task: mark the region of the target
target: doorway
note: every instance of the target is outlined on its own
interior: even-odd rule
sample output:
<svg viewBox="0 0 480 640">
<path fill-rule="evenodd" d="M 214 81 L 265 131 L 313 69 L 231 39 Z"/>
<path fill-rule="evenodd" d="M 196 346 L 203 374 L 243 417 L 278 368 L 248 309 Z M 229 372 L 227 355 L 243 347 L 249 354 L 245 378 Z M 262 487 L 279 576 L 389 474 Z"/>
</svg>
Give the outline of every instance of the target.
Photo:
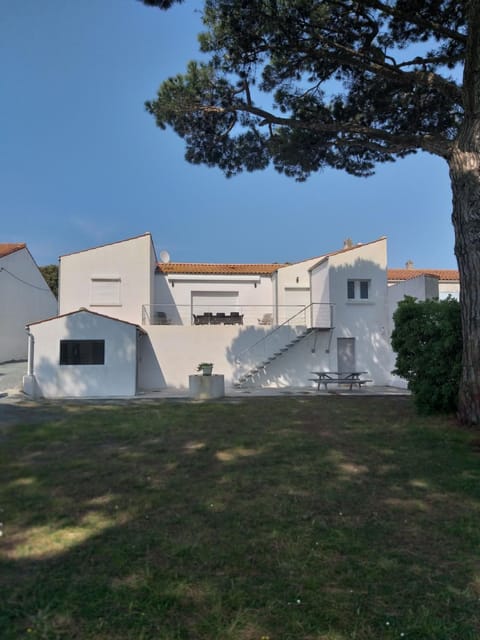
<svg viewBox="0 0 480 640">
<path fill-rule="evenodd" d="M 337 338 L 337 356 L 338 372 L 343 373 L 356 371 L 355 342 L 355 338 Z"/>
</svg>

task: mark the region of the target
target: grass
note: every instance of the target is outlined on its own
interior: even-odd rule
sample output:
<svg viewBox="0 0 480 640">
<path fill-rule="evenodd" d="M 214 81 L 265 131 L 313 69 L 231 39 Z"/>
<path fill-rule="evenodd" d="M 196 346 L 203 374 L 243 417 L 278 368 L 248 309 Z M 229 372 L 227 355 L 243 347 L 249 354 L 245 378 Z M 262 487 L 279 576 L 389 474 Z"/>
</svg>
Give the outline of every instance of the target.
<svg viewBox="0 0 480 640">
<path fill-rule="evenodd" d="M 379 640 L 477 640 L 480 636 L 480 459 L 471 433 L 458 429 L 450 419 L 416 417 L 409 398 L 322 397 L 253 399 L 235 402 L 189 403 L 160 402 L 123 405 L 53 405 L 43 418 L 9 427 L 2 435 L 0 454 L 0 517 L 3 533 L 0 543 L 0 635 L 3 640 L 31 639 L 132 640 Z"/>
</svg>

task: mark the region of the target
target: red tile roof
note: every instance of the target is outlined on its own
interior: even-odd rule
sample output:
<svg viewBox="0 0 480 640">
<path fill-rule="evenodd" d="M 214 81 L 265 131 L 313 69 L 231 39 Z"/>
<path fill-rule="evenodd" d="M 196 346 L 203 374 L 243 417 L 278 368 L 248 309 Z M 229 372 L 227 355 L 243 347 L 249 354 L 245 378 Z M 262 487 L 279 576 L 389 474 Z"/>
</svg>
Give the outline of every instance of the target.
<svg viewBox="0 0 480 640">
<path fill-rule="evenodd" d="M 157 267 L 157 271 L 166 275 L 172 274 L 213 275 L 230 275 L 234 274 L 243 275 L 270 275 L 277 271 L 280 267 L 289 266 L 285 264 L 221 264 L 199 263 L 158 263 Z"/>
<path fill-rule="evenodd" d="M 437 277 L 442 281 L 459 281 L 459 274 L 458 270 L 436 269 L 403 269 L 388 269 L 387 276 L 388 280 L 397 280 L 399 281 L 411 279 L 423 275 L 432 275 Z"/>
<path fill-rule="evenodd" d="M 26 247 L 26 243 L 0 243 L 0 258 L 4 257 L 13 253 Z"/>
</svg>

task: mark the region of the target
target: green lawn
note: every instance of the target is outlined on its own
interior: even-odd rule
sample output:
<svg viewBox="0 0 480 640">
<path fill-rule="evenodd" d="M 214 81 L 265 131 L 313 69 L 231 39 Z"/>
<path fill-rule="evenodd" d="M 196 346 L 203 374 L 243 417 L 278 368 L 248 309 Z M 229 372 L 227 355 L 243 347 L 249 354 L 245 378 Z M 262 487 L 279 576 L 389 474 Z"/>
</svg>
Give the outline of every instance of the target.
<svg viewBox="0 0 480 640">
<path fill-rule="evenodd" d="M 0 431 L 0 518 L 4 535 L 0 539 L 0 637 L 4 640 L 31 639 L 152 640 L 368 640 L 478 640 L 480 636 L 480 459 L 474 434 L 457 428 L 452 419 L 416 417 L 409 398 L 385 398 L 320 396 L 300 398 L 260 398 L 216 403 L 161 402 L 124 405 L 52 405 L 43 418 Z"/>
</svg>

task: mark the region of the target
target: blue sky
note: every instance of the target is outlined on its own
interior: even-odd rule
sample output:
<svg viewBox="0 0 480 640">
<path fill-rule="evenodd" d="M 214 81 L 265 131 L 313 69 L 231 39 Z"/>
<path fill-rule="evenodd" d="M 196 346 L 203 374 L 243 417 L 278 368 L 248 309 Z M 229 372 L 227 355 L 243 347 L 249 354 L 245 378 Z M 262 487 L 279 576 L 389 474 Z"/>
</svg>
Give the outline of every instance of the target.
<svg viewBox="0 0 480 640">
<path fill-rule="evenodd" d="M 166 249 L 174 262 L 281 262 L 301 260 L 340 248 L 348 236 L 355 242 L 367 242 L 387 235 L 389 267 L 402 267 L 409 258 L 419 268 L 456 268 L 451 221 L 451 195 L 446 162 L 422 153 L 389 165 L 380 165 L 374 178 L 361 179 L 331 170 L 314 175 L 305 183 L 297 183 L 270 170 L 226 179 L 220 171 L 186 163 L 183 144 L 172 132 L 159 130 L 144 108 L 144 101 L 153 98 L 161 81 L 184 70 L 188 61 L 199 57 L 196 37 L 201 28 L 200 15 L 201 2 L 191 0 L 164 13 L 133 0 L 26 0 L 18 2 L 0 1 L 0 75 L 1 79 L 0 192 L 1 242 L 26 242 L 38 265 L 54 263 L 63 254 L 122 239 L 151 231 L 158 252 Z"/>
</svg>

